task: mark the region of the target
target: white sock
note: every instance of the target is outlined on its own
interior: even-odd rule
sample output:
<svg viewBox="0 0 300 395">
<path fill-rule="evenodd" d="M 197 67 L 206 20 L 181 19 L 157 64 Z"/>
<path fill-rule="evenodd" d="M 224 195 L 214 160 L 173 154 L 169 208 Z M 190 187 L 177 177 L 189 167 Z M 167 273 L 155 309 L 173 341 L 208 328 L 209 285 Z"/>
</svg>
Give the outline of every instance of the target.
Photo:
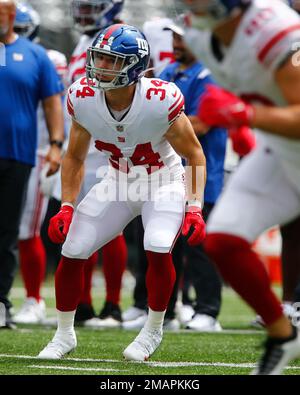
<svg viewBox="0 0 300 395">
<path fill-rule="evenodd" d="M 149 307 L 147 320 L 144 327 L 148 329 L 162 329 L 164 320 L 164 315 L 165 317 L 166 310 L 161 312 L 154 311 L 150 309 Z"/>
<path fill-rule="evenodd" d="M 57 315 L 58 325 L 57 332 L 62 333 L 68 333 L 73 332 L 74 328 L 74 319 L 76 310 L 68 312 L 64 312 L 57 310 Z"/>
</svg>

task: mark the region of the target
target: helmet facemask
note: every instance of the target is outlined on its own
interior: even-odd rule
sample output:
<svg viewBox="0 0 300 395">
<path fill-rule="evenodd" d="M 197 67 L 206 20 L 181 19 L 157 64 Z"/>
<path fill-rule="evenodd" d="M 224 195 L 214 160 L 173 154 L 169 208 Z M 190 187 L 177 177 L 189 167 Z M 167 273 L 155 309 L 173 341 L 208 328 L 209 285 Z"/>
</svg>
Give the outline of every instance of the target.
<svg viewBox="0 0 300 395">
<path fill-rule="evenodd" d="M 71 8 L 75 28 L 82 33 L 86 33 L 101 29 L 106 26 L 102 26 L 101 21 L 109 11 L 114 5 L 110 0 L 104 0 L 100 2 L 91 0 L 92 1 L 73 0 Z"/>
<path fill-rule="evenodd" d="M 195 0 L 190 4 L 185 4 L 192 13 L 191 20 L 191 25 L 196 28 L 200 30 L 213 30 L 225 22 L 237 13 L 241 13 L 239 9 L 235 9 L 235 12 L 229 14 L 224 5 L 218 0 Z"/>
<path fill-rule="evenodd" d="M 110 90 L 128 86 L 136 82 L 136 81 L 129 82 L 128 72 L 139 62 L 138 56 L 135 54 L 123 54 L 93 47 L 90 47 L 87 51 L 87 67 L 86 65 L 87 82 L 89 86 L 95 87 L 104 90 Z M 113 58 L 112 67 L 108 69 L 106 68 L 96 67 L 97 59 L 100 60 L 102 56 Z M 104 77 L 109 77 L 113 79 L 105 81 Z"/>
</svg>

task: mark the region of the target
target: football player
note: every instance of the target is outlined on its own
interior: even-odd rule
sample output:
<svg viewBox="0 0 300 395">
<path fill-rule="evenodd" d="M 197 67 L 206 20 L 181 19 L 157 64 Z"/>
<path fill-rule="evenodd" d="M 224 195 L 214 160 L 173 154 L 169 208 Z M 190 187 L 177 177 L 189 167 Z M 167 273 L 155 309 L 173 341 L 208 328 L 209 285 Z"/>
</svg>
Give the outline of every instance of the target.
<svg viewBox="0 0 300 395">
<path fill-rule="evenodd" d="M 121 313 L 119 305 L 122 276 L 126 267 L 127 259 L 127 248 L 123 234 L 121 234 L 102 247 L 103 272 L 106 285 L 106 298 L 104 306 L 97 318 L 92 305 L 91 289 L 92 287 L 92 276 L 94 268 L 98 261 L 98 252 L 96 251 L 87 261 L 84 268 L 84 285 L 81 299 L 76 312 L 75 321 L 89 327 L 113 327 L 120 326 L 121 322 Z M 72 14 L 75 28 L 82 34 L 78 43 L 72 54 L 68 70 L 68 79 L 70 85 L 76 80 L 85 76 L 86 56 L 87 50 L 92 44 L 99 31 L 119 21 L 119 15 L 123 8 L 124 0 L 73 0 L 71 4 Z M 107 165 L 107 160 L 104 155 L 100 153 L 91 144 L 88 154 L 85 167 L 85 177 L 83 181 L 81 193 L 77 199 L 81 200 L 92 187 L 95 183 L 99 182 L 99 178 L 97 179 L 96 173 L 99 166 Z"/>
<path fill-rule="evenodd" d="M 252 250 L 251 245 L 264 230 L 276 224 L 284 225 L 296 219 L 300 212 L 300 101 L 298 92 L 300 88 L 300 68 L 295 66 L 293 47 L 294 43 L 300 42 L 300 20 L 298 15 L 280 0 L 184 0 L 191 12 L 186 33 L 187 43 L 209 68 L 220 83 L 235 94 L 228 91 L 211 87 L 201 102 L 198 116 L 208 125 L 218 125 L 226 127 L 249 126 L 257 129 L 258 147 L 245 159 L 230 181 L 224 193 L 212 214 L 208 226 L 208 234 L 205 244 L 208 252 L 216 263 L 222 275 L 248 304 L 261 315 L 266 324 L 268 338 L 265 344 L 265 351 L 253 374 L 279 374 L 289 361 L 300 356 L 300 339 L 297 330 L 284 315 L 280 303 L 270 287 L 270 282 L 263 264 Z"/>
<path fill-rule="evenodd" d="M 87 77 L 76 81 L 69 89 L 68 106 L 72 119 L 69 145 L 63 161 L 62 174 L 62 207 L 58 214 L 50 220 L 49 235 L 54 242 L 63 242 L 62 257 L 56 273 L 55 285 L 57 302 L 58 328 L 53 340 L 41 351 L 38 357 L 44 359 L 59 359 L 76 347 L 76 338 L 73 322 L 82 287 L 82 276 L 84 263 L 94 252 L 118 235 L 133 218 L 141 214 L 145 231 L 144 246 L 148 260 L 148 269 L 146 279 L 149 307 L 148 319 L 138 336 L 122 353 L 127 360 L 146 361 L 161 343 L 163 320 L 175 279 L 175 270 L 172 262 L 171 251 L 184 219 L 183 234 L 191 233 L 188 241 L 193 245 L 200 243 L 205 235 L 205 226 L 201 213 L 205 175 L 205 159 L 202 149 L 184 112 L 184 101 L 182 93 L 173 83 L 142 77 L 147 69 L 150 57 L 149 46 L 143 34 L 135 27 L 122 24 L 116 24 L 103 30 L 88 50 Z M 109 159 L 108 172 L 102 181 L 91 189 L 75 210 L 74 206 L 81 186 L 84 162 L 92 137 L 99 152 L 104 152 Z M 184 183 L 185 175 L 180 156 L 185 157 L 190 168 Z M 184 220 L 186 193 L 188 201 Z"/>
<path fill-rule="evenodd" d="M 173 63 L 175 60 L 173 52 L 172 41 L 172 35 L 170 31 L 165 30 L 166 27 L 172 24 L 172 20 L 168 18 L 159 18 L 157 17 L 147 21 L 143 25 L 143 31 L 150 46 L 151 50 L 151 54 L 150 65 L 153 66 L 153 76 L 158 76 L 165 68 L 169 63 Z"/>
<path fill-rule="evenodd" d="M 33 324 L 42 322 L 45 317 L 45 304 L 41 296 L 40 292 L 46 269 L 46 255 L 44 246 L 40 236 L 40 229 L 46 213 L 49 197 L 42 193 L 40 181 L 41 173 L 46 174 L 48 169 L 46 156 L 49 148 L 49 141 L 47 128 L 43 110 L 41 105 L 38 106 L 38 146 L 36 162 L 36 166 L 32 169 L 29 180 L 25 204 L 22 215 L 19 233 L 19 242 L 18 246 L 19 250 L 20 266 L 22 276 L 26 290 L 26 298 L 20 310 L 14 317 L 14 322 L 19 323 Z M 14 27 L 15 32 L 22 36 L 27 38 L 34 42 L 38 41 L 38 34 L 40 23 L 39 15 L 29 4 L 17 3 Z M 65 55 L 55 50 L 48 50 L 47 54 L 54 65 L 61 80 L 61 84 L 62 94 L 64 94 L 64 87 L 63 83 L 66 75 L 67 67 L 67 61 Z M 58 174 L 48 177 L 44 179 L 52 183 Z"/>
</svg>

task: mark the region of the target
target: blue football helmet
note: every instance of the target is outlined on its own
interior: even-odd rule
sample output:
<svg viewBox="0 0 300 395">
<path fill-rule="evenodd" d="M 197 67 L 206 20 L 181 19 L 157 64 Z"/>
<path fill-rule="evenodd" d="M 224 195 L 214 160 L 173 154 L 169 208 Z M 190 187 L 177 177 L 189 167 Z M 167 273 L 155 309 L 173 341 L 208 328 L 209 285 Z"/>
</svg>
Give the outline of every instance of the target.
<svg viewBox="0 0 300 395">
<path fill-rule="evenodd" d="M 244 8 L 250 4 L 252 0 L 186 0 L 182 0 L 186 7 L 192 12 L 194 16 L 194 20 L 192 22 L 193 26 L 200 29 L 211 29 L 215 28 L 218 24 L 229 18 L 236 12 Z"/>
<path fill-rule="evenodd" d="M 81 32 L 86 34 L 95 32 L 95 31 L 103 29 L 109 26 L 114 23 L 115 19 L 117 19 L 122 10 L 124 4 L 124 0 L 72 0 L 71 9 L 75 28 Z"/>
<path fill-rule="evenodd" d="M 25 37 L 33 41 L 37 38 L 39 30 L 40 24 L 40 19 L 39 15 L 29 4 L 21 3 L 16 3 L 16 15 L 14 23 L 14 31 L 21 36 Z"/>
<path fill-rule="evenodd" d="M 94 41 L 92 45 L 87 51 L 87 63 L 86 68 L 87 80 L 89 85 L 104 90 L 110 90 L 128 86 L 134 84 L 144 75 L 149 63 L 150 57 L 150 50 L 149 45 L 143 33 L 133 26 L 122 24 L 115 24 L 101 31 Z M 105 63 L 110 67 L 103 67 L 103 58 L 110 61 Z"/>
</svg>

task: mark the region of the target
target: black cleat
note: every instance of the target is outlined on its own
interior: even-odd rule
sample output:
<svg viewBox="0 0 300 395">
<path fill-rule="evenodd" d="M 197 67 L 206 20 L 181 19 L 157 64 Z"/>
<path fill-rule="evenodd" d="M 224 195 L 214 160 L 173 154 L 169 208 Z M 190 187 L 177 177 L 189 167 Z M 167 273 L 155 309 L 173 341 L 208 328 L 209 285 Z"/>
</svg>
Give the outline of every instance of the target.
<svg viewBox="0 0 300 395">
<path fill-rule="evenodd" d="M 291 361 L 297 358 L 300 358 L 300 336 L 298 332 L 297 328 L 293 327 L 293 333 L 291 337 L 285 339 L 273 338 L 268 337 L 264 345 L 265 350 L 257 366 L 251 374 L 254 375 L 280 375 L 283 370 L 287 365 Z"/>
<path fill-rule="evenodd" d="M 121 323 L 122 321 L 121 311 L 119 305 L 114 304 L 106 301 L 99 315 L 99 318 L 102 320 L 106 319 L 110 317 Z"/>
<path fill-rule="evenodd" d="M 98 317 L 89 320 L 84 323 L 84 326 L 87 327 L 96 329 L 99 328 L 119 328 L 121 325 L 122 320 L 120 306 L 106 301 L 105 304 Z"/>
<path fill-rule="evenodd" d="M 75 315 L 75 324 L 79 324 L 78 325 L 82 324 L 86 321 L 95 317 L 95 312 L 93 306 L 89 304 L 85 303 L 80 303 L 77 308 Z"/>
</svg>

